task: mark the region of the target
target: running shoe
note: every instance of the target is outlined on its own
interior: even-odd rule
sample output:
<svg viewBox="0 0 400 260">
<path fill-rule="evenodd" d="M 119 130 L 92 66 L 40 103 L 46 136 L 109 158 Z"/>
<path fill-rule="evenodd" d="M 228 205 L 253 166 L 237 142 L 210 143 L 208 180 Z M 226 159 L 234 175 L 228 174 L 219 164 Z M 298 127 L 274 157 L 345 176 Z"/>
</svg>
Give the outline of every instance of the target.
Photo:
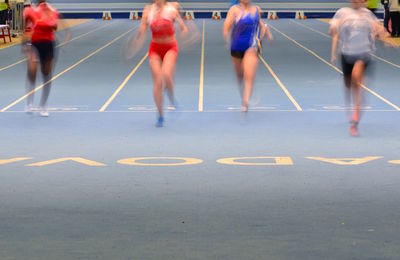
<svg viewBox="0 0 400 260">
<path fill-rule="evenodd" d="M 49 115 L 49 113 L 47 109 L 45 108 L 41 108 L 40 111 L 40 116 L 43 117 L 48 117 Z"/>
<path fill-rule="evenodd" d="M 171 111 L 176 111 L 176 106 L 174 105 L 170 105 L 166 108 Z"/>
<path fill-rule="evenodd" d="M 33 106 L 31 105 L 27 105 L 25 108 L 25 112 L 28 114 L 33 114 L 34 110 Z"/>
<path fill-rule="evenodd" d="M 159 116 L 156 123 L 156 127 L 163 127 L 164 122 L 164 118 L 161 116 Z"/>
</svg>

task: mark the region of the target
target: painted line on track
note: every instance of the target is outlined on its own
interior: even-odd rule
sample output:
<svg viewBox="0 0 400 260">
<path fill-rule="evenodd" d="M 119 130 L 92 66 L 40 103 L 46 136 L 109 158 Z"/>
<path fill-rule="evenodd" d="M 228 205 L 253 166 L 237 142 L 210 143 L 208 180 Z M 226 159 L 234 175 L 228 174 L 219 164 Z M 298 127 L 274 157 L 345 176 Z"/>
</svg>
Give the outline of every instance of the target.
<svg viewBox="0 0 400 260">
<path fill-rule="evenodd" d="M 205 31 L 205 20 L 203 20 L 202 42 L 201 55 L 201 61 L 200 74 L 199 93 L 199 99 L 198 110 L 199 112 L 203 112 L 204 110 L 204 57 Z"/>
<path fill-rule="evenodd" d="M 296 100 L 294 98 L 289 91 L 283 84 L 272 69 L 269 65 L 261 55 L 259 55 L 260 60 L 261 60 L 270 73 L 274 78 L 277 83 L 282 89 L 285 93 L 289 99 L 293 104 L 296 107 L 297 111 L 303 111 L 303 110 Z"/>
<path fill-rule="evenodd" d="M 139 62 L 136 66 L 125 79 L 121 84 L 115 91 L 112 95 L 99 110 L 99 112 L 104 112 L 110 104 L 116 97 L 125 86 L 133 75 L 134 75 L 139 68 L 144 62 L 148 57 L 148 51 Z"/>
<path fill-rule="evenodd" d="M 137 28 L 135 27 L 122 34 L 108 43 L 101 47 L 96 50 L 74 64 L 51 78 L 51 79 L 37 87 L 23 96 L 0 110 L 0 112 L 4 112 L 16 105 L 29 96 L 41 89 L 47 84 L 55 80 L 59 77 L 71 70 L 90 58 L 103 50 L 119 40 L 135 29 Z"/>
<path fill-rule="evenodd" d="M 271 28 L 292 42 L 298 46 L 311 54 L 321 61 L 335 70 L 339 73 L 343 75 L 343 73 L 340 69 L 321 57 L 313 51 L 310 49 L 301 44 L 289 36 L 274 27 L 275 26 L 270 25 Z M 376 92 L 370 89 L 363 84 L 361 84 L 361 87 L 388 105 L 399 111 L 400 111 L 400 107 L 394 104 Z"/>
</svg>

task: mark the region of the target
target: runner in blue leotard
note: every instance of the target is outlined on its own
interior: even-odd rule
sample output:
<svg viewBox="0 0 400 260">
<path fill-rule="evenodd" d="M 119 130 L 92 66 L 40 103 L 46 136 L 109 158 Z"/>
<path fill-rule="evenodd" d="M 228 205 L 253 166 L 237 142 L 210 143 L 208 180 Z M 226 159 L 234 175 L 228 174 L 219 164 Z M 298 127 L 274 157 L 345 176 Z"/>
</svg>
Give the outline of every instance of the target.
<svg viewBox="0 0 400 260">
<path fill-rule="evenodd" d="M 255 75 L 257 71 L 258 61 L 258 54 L 261 50 L 261 43 L 260 39 L 266 36 L 272 41 L 272 36 L 267 26 L 262 22 L 260 8 L 254 5 L 248 0 L 241 0 L 239 4 L 232 6 L 229 11 L 226 18 L 223 31 L 225 39 L 230 46 L 233 65 L 236 73 L 239 85 L 241 86 L 243 81 L 242 111 L 247 113 L 249 101 L 251 96 Z"/>
</svg>

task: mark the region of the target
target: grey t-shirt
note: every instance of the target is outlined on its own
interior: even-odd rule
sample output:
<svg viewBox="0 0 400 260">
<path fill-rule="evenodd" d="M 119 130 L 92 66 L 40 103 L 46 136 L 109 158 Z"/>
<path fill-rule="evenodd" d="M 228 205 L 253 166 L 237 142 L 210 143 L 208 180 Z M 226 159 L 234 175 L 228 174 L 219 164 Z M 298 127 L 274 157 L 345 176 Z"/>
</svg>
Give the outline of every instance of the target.
<svg viewBox="0 0 400 260">
<path fill-rule="evenodd" d="M 349 55 L 367 54 L 375 51 L 375 46 L 376 26 L 377 18 L 372 12 L 365 8 L 354 9 L 354 8 L 345 7 L 338 10 L 330 22 L 332 28 L 336 29 L 339 35 L 340 49 L 342 54 Z"/>
</svg>

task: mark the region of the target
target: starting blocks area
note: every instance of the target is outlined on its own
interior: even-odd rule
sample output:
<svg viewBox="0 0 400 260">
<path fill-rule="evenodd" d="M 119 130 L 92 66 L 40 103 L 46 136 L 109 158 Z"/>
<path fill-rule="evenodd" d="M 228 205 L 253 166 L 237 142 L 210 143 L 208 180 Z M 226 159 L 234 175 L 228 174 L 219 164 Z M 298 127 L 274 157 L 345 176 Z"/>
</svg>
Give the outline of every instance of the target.
<svg viewBox="0 0 400 260">
<path fill-rule="evenodd" d="M 195 18 L 194 11 L 185 11 L 184 15 L 184 19 L 187 20 L 194 20 Z"/>
<path fill-rule="evenodd" d="M 105 11 L 104 13 L 103 11 L 102 19 L 105 20 L 111 20 L 112 18 L 111 12 L 109 11 Z"/>
<path fill-rule="evenodd" d="M 183 19 L 187 20 L 202 19 L 223 20 L 227 14 L 227 10 L 222 10 L 204 11 L 198 12 L 198 11 L 182 9 L 181 12 Z M 261 11 L 261 16 L 269 20 L 277 20 L 281 17 L 282 18 L 292 18 L 300 20 L 306 20 L 307 18 L 305 11 L 299 10 L 288 12 L 280 12 L 273 10 L 266 9 Z M 96 15 L 101 15 L 103 20 L 110 20 L 114 18 L 128 18 L 132 20 L 140 20 L 141 16 L 142 10 L 136 10 L 134 11 L 124 12 L 120 12 L 104 11 L 99 14 L 95 13 L 90 15 L 90 18 L 100 18 Z M 326 14 L 324 15 L 319 15 L 312 12 L 308 14 L 315 16 L 316 17 L 329 17 L 333 15 Z M 66 16 L 71 15 L 67 13 Z"/>
</svg>

